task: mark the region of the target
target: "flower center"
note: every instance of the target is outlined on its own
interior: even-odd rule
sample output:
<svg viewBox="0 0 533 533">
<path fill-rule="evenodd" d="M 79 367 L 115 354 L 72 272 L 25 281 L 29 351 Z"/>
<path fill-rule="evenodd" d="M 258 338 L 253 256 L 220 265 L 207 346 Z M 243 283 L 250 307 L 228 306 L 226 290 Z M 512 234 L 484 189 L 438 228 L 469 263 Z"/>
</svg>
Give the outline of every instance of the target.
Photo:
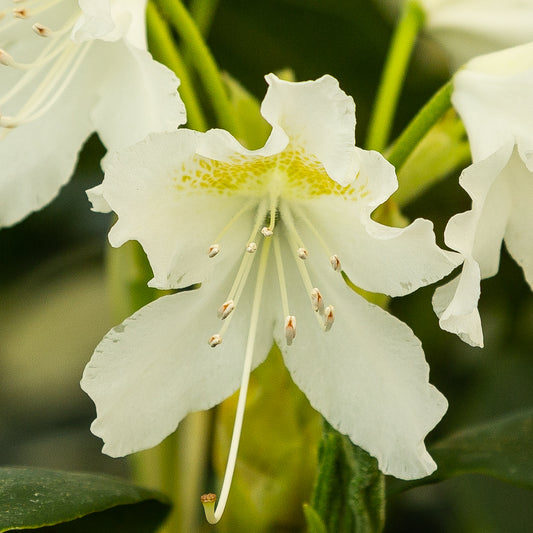
<svg viewBox="0 0 533 533">
<path fill-rule="evenodd" d="M 6 78 L 10 87 L 8 91 L 0 97 L 0 140 L 4 138 L 12 128 L 37 120 L 50 110 L 64 94 L 79 68 L 91 45 L 91 41 L 80 44 L 71 41 L 70 33 L 80 13 L 77 3 L 72 0 L 36 0 L 14 1 L 15 7 L 0 13 L 0 44 L 8 43 L 13 49 L 13 55 L 0 47 L 0 64 L 8 67 L 12 70 Z M 16 60 L 17 54 L 26 58 L 25 62 Z"/>
</svg>

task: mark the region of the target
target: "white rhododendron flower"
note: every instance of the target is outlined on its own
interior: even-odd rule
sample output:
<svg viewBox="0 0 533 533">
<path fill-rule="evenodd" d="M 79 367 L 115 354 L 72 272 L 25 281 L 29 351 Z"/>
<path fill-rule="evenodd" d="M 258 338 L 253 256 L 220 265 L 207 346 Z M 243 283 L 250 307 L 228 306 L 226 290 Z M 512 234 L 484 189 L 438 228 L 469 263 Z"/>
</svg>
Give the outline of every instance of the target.
<svg viewBox="0 0 533 533">
<path fill-rule="evenodd" d="M 261 107 L 263 115 L 273 128 L 265 147 L 249 152 L 223 129 L 199 133 L 184 129 L 171 133 L 154 134 L 132 147 L 115 154 L 106 162 L 106 175 L 99 192 L 119 217 L 109 236 L 113 247 L 135 238 L 145 249 L 155 275 L 150 285 L 166 289 L 185 287 L 200 281 L 201 288 L 163 297 L 144 307 L 104 337 L 85 370 L 81 386 L 95 402 L 98 413 L 91 430 L 105 441 L 104 453 L 120 456 L 154 446 L 172 432 L 187 413 L 215 406 L 241 387 L 235 433 L 239 434 L 249 373 L 265 359 L 275 340 L 295 382 L 332 425 L 376 457 L 383 472 L 407 479 L 425 476 L 436 468 L 424 445 L 424 438 L 446 412 L 447 401 L 428 381 L 429 370 L 419 341 L 406 325 L 348 288 L 341 274 L 341 268 L 355 284 L 367 290 L 395 296 L 404 295 L 445 276 L 457 263 L 456 254 L 437 248 L 430 221 L 419 219 L 406 228 L 393 228 L 374 222 L 369 214 L 398 188 L 394 168 L 378 153 L 355 148 L 355 105 L 330 76 L 302 83 L 283 82 L 271 74 L 266 77 L 269 88 Z M 234 462 L 238 436 L 233 441 L 229 464 Z"/>
<path fill-rule="evenodd" d="M 451 217 L 445 232 L 445 242 L 449 247 L 462 253 L 466 259 L 460 277 L 435 291 L 434 307 L 440 319 L 442 329 L 456 333 L 465 341 L 474 346 L 483 346 L 482 328 L 477 306 L 480 290 L 480 280 L 495 275 L 499 267 L 500 248 L 504 240 L 510 254 L 523 269 L 528 284 L 533 287 L 533 44 L 531 43 L 473 59 L 454 78 L 453 104 L 464 122 L 471 147 L 473 164 L 462 172 L 460 183 L 472 199 L 472 210 Z"/>
<path fill-rule="evenodd" d="M 48 0 L 16 1 L 0 0 L 0 227 L 13 224 L 51 201 L 72 174 L 80 148 L 91 133 L 96 130 L 108 149 L 118 149 L 138 141 L 151 132 L 174 129 L 185 121 L 185 111 L 177 92 L 178 81 L 168 69 L 154 61 L 146 50 L 144 11 L 147 0 Z"/>
<path fill-rule="evenodd" d="M 426 14 L 425 27 L 428 33 L 442 46 L 449 56 L 451 68 L 456 69 L 475 56 L 526 43 L 533 40 L 533 0 L 419 0 Z"/>
</svg>

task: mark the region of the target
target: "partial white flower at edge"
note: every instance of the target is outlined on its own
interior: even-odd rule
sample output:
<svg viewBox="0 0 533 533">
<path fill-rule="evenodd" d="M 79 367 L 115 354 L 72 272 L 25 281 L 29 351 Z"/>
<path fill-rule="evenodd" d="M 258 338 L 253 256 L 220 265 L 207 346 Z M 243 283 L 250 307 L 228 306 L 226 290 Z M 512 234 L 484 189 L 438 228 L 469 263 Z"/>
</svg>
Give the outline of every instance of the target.
<svg viewBox="0 0 533 533">
<path fill-rule="evenodd" d="M 89 135 L 96 130 L 108 150 L 122 148 L 140 140 L 152 131 L 170 131 L 185 122 L 185 110 L 177 92 L 179 82 L 171 71 L 153 60 L 146 50 L 145 29 L 145 0 L 42 0 L 16 2 L 0 0 L 0 227 L 14 224 L 52 200 L 73 173 L 79 151 Z"/>
<path fill-rule="evenodd" d="M 97 405 L 97 418 L 90 429 L 104 440 L 104 452 L 114 457 L 154 446 L 171 433 L 189 412 L 211 408 L 239 389 L 245 393 L 249 372 L 264 360 L 275 341 L 295 382 L 332 425 L 377 458 L 382 472 L 406 479 L 424 477 L 437 468 L 424 447 L 424 438 L 446 412 L 447 401 L 428 381 L 429 370 L 419 341 L 405 324 L 349 289 L 342 278 L 341 269 L 361 288 L 394 296 L 404 295 L 446 276 L 458 263 L 457 255 L 436 247 L 431 221 L 418 219 L 406 228 L 393 228 L 373 222 L 369 214 L 398 188 L 394 168 L 378 153 L 355 148 L 355 105 L 331 76 L 300 83 L 283 82 L 271 74 L 266 77 L 269 87 L 261 109 L 273 129 L 263 149 L 246 151 L 229 133 L 219 129 L 200 134 L 186 129 L 155 135 L 107 159 L 103 184 L 98 191 L 119 217 L 108 238 L 114 247 L 136 238 L 146 251 L 155 275 L 150 285 L 166 290 L 201 282 L 201 288 L 163 297 L 141 309 L 105 336 L 85 370 L 81 385 Z M 240 398 L 236 426 L 238 434 L 244 401 Z"/>
<path fill-rule="evenodd" d="M 533 40 L 533 0 L 375 0 L 385 14 L 398 16 L 401 9 L 407 2 L 417 3 L 425 13 L 424 32 L 440 45 L 447 55 L 450 68 L 454 71 L 474 57 L 510 47 L 527 43 Z"/>
<path fill-rule="evenodd" d="M 533 0 L 419 0 L 426 13 L 425 29 L 443 48 L 448 54 L 451 68 L 455 70 L 473 57 L 533 41 Z"/>
<path fill-rule="evenodd" d="M 460 183 L 472 199 L 472 210 L 451 217 L 445 232 L 445 243 L 451 248 L 463 254 L 465 261 L 461 275 L 436 291 L 433 304 L 443 329 L 457 334 L 466 342 L 474 346 L 484 346 L 481 322 L 477 307 L 480 294 L 480 280 L 495 275 L 498 271 L 501 245 L 504 240 L 510 254 L 522 268 L 527 282 L 533 289 L 533 43 L 474 58 L 455 75 L 452 102 L 465 124 L 471 147 L 473 162 L 461 175 Z"/>
</svg>

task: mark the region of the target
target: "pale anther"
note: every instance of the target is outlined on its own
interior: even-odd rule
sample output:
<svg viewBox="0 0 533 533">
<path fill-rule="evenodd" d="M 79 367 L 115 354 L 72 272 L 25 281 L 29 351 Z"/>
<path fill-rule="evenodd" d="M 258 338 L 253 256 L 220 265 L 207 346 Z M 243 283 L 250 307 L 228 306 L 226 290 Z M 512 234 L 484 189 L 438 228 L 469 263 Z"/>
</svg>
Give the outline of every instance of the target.
<svg viewBox="0 0 533 533">
<path fill-rule="evenodd" d="M 0 64 L 2 64 L 6 66 L 14 66 L 15 62 L 12 56 L 6 52 L 4 50 L 0 49 Z"/>
<path fill-rule="evenodd" d="M 254 242 L 249 242 L 246 248 L 246 252 L 251 253 L 255 253 L 257 249 L 257 244 Z"/>
<path fill-rule="evenodd" d="M 52 33 L 51 29 L 39 23 L 35 23 L 34 25 L 33 23 L 32 29 L 36 34 L 43 37 L 47 37 Z"/>
<path fill-rule="evenodd" d="M 214 334 L 216 335 L 213 335 L 209 338 L 208 343 L 213 348 L 217 346 L 222 343 L 222 337 L 218 334 Z"/>
<path fill-rule="evenodd" d="M 267 227 L 263 227 L 261 230 L 261 233 L 266 237 L 271 237 L 273 234 L 273 230 Z"/>
<path fill-rule="evenodd" d="M 325 308 L 324 313 L 324 323 L 325 331 L 329 331 L 331 328 L 333 324 L 335 319 L 334 312 L 334 308 L 331 304 Z"/>
<path fill-rule="evenodd" d="M 201 496 L 201 502 L 204 508 L 205 515 L 207 520 L 210 524 L 215 524 L 219 521 L 215 517 L 215 503 L 217 499 L 216 494 L 211 493 L 205 494 Z"/>
<path fill-rule="evenodd" d="M 208 256 L 211 258 L 215 257 L 220 251 L 220 247 L 218 244 L 214 244 L 210 246 L 208 252 Z"/>
<path fill-rule="evenodd" d="M 14 8 L 13 11 L 13 13 L 15 17 L 23 19 L 28 17 L 28 13 L 27 9 L 23 8 Z"/>
<path fill-rule="evenodd" d="M 319 312 L 321 315 L 324 314 L 324 302 L 321 294 L 318 288 L 313 288 L 311 292 L 311 299 L 313 308 L 315 312 Z"/>
<path fill-rule="evenodd" d="M 339 257 L 335 254 L 330 257 L 330 261 L 332 268 L 336 271 L 340 271 L 341 269 L 341 263 Z"/>
<path fill-rule="evenodd" d="M 222 319 L 223 320 L 228 317 L 235 308 L 235 304 L 233 300 L 229 300 L 222 304 L 218 310 L 218 318 Z"/>
<path fill-rule="evenodd" d="M 15 117 L 7 116 L 1 116 L 0 114 L 0 127 L 7 128 L 13 128 L 18 127 L 19 123 Z"/>
<path fill-rule="evenodd" d="M 286 317 L 285 322 L 285 336 L 287 345 L 291 345 L 296 335 L 296 321 L 295 316 L 290 315 Z"/>
<path fill-rule="evenodd" d="M 307 259 L 308 255 L 308 251 L 305 248 L 301 247 L 297 250 L 298 257 L 303 260 Z"/>
</svg>

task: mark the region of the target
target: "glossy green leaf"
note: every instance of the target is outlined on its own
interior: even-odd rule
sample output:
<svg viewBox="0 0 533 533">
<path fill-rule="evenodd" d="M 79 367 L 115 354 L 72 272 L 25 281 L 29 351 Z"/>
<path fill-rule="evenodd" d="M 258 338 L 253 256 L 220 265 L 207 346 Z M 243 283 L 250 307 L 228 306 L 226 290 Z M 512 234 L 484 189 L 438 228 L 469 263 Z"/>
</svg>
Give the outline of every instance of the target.
<svg viewBox="0 0 533 533">
<path fill-rule="evenodd" d="M 423 479 L 406 482 L 391 480 L 388 493 L 397 493 L 421 485 L 437 482 L 463 474 L 484 474 L 509 483 L 533 489 L 533 409 L 504 417 L 492 422 L 465 429 L 439 441 L 428 449 L 438 465 L 437 472 Z"/>
<path fill-rule="evenodd" d="M 170 508 L 168 501 L 162 494 L 133 485 L 125 480 L 97 474 L 55 471 L 28 467 L 7 467 L 0 469 L 0 532 L 41 529 L 48 531 L 87 533 L 97 531 L 101 533 L 113 532 L 144 533 L 155 531 L 165 518 Z"/>
</svg>

